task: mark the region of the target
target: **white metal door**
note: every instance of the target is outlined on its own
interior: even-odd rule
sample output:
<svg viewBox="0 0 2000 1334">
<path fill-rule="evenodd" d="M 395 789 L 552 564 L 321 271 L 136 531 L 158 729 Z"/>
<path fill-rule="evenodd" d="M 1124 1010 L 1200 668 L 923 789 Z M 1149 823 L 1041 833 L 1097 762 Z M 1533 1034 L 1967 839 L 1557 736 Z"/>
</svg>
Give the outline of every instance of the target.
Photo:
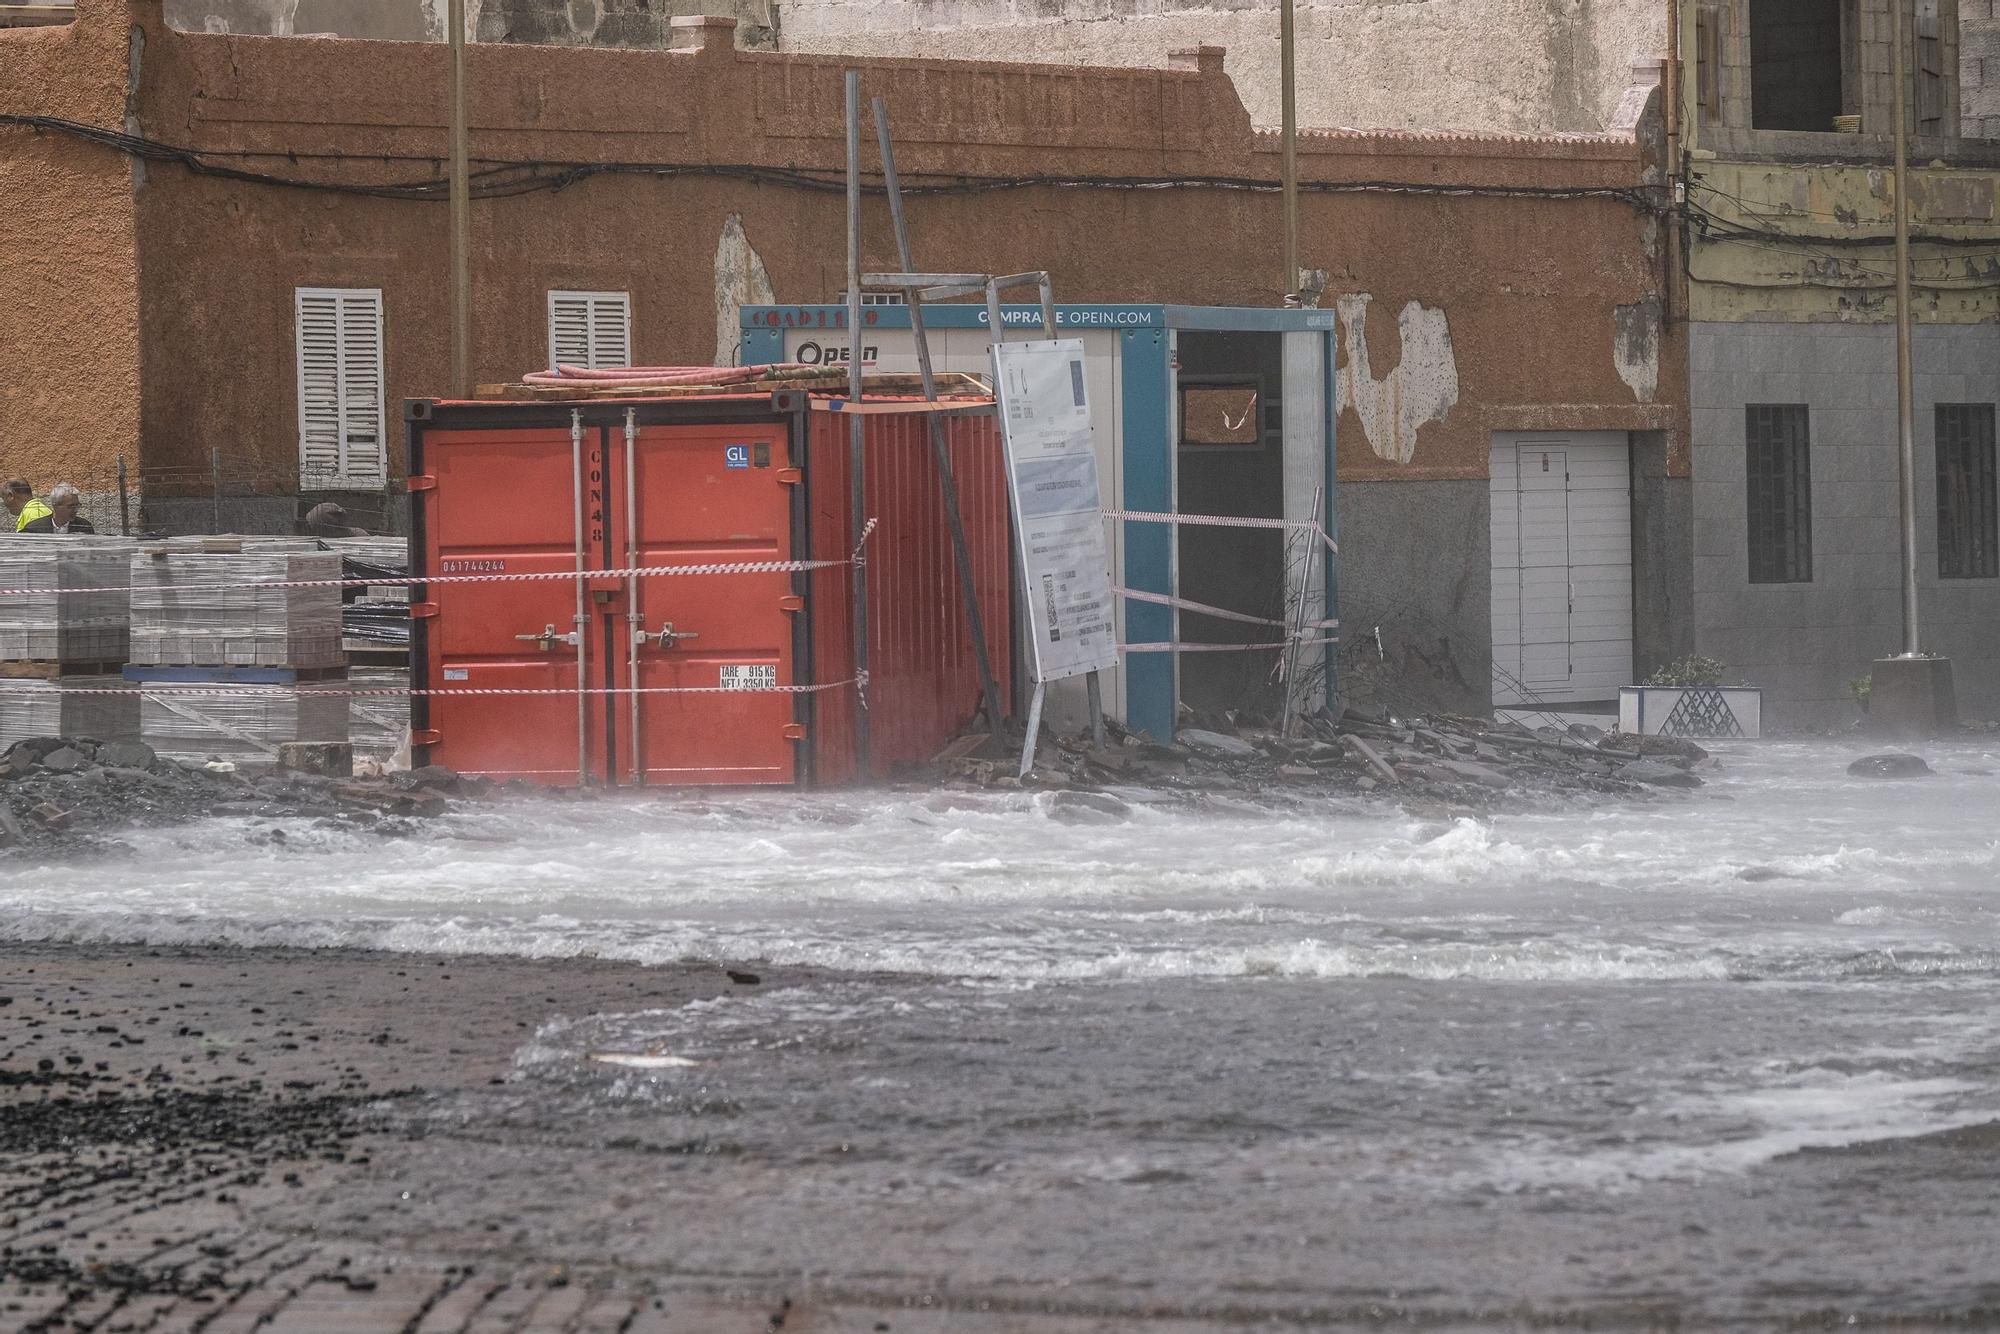
<svg viewBox="0 0 2000 1334">
<path fill-rule="evenodd" d="M 1629 449 L 1620 432 L 1497 436 L 1493 445 L 1491 479 L 1492 618 L 1495 704 L 1611 700 L 1633 674 Z"/>
</svg>

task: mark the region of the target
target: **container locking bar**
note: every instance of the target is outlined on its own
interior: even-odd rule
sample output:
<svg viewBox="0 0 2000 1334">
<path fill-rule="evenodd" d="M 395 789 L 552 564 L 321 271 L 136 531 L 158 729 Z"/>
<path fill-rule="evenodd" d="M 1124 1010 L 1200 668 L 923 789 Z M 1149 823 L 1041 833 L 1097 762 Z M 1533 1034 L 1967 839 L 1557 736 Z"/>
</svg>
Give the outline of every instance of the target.
<svg viewBox="0 0 2000 1334">
<path fill-rule="evenodd" d="M 558 633 L 551 622 L 538 634 L 518 634 L 513 637 L 518 641 L 537 644 L 542 653 L 551 653 L 557 643 L 574 647 L 578 645 L 580 636 L 577 632 Z"/>
<path fill-rule="evenodd" d="M 672 622 L 665 622 L 659 631 L 649 633 L 642 628 L 637 631 L 635 637 L 635 647 L 644 646 L 656 646 L 662 649 L 671 649 L 677 646 L 678 641 L 696 639 L 700 638 L 699 632 L 676 631 Z"/>
</svg>

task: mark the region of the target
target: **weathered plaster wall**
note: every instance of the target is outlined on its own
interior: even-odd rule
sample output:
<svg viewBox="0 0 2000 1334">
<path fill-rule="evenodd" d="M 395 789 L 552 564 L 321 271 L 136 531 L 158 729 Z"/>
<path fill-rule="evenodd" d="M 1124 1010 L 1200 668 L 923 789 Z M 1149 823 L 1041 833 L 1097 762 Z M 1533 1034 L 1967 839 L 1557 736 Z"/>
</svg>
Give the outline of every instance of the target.
<svg viewBox="0 0 2000 1334">
<path fill-rule="evenodd" d="M 164 20 L 173 28 L 194 32 L 284 36 L 303 35 L 330 35 L 387 40 L 442 40 L 446 0 L 162 0 Z M 475 16 L 483 0 L 468 0 L 468 12 Z"/>
<path fill-rule="evenodd" d="M 1696 240 L 1690 266 L 1692 316 L 1700 320 L 1876 322 L 1893 319 L 1893 247 L 1883 244 L 1893 233 L 1893 174 L 1887 163 L 1863 161 L 1812 163 L 1717 161 L 1697 162 L 1690 202 L 1732 227 L 1784 232 L 1790 239 Z M 1946 165 L 1916 165 L 1911 173 L 1913 294 L 1919 319 L 1933 323 L 1973 323 L 2000 320 L 2000 145 L 1960 143 Z M 1976 244 L 1926 244 L 1928 235 Z"/>
<path fill-rule="evenodd" d="M 1455 375 L 1458 395 L 1385 444 L 1350 404 L 1340 419 L 1343 478 L 1394 481 L 1484 478 L 1494 429 L 1680 429 L 1680 365 L 1664 354 L 1654 402 L 1636 401 L 1616 309 L 1653 299 L 1661 271 L 1646 213 L 1621 200 L 1309 192 L 1302 206 L 1305 263 L 1328 272 L 1327 302 L 1353 311 L 1371 382 L 1433 384 Z M 146 401 L 149 458 L 198 462 L 212 443 L 280 470 L 296 460 L 292 292 L 299 284 L 384 288 L 391 398 L 436 392 L 445 381 L 447 326 L 439 281 L 447 263 L 444 207 L 215 181 L 163 167 L 141 192 L 146 344 L 160 364 Z M 760 292 L 753 250 L 772 294 L 787 302 L 837 299 L 842 283 L 840 195 L 723 177 L 618 174 L 582 180 L 562 190 L 474 204 L 475 375 L 498 381 L 545 362 L 545 292 L 553 287 L 631 291 L 638 360 L 697 363 L 716 354 L 719 288 Z M 747 163 L 838 172 L 842 60 L 739 52 L 725 22 L 687 30 L 705 47 L 669 53 L 486 46 L 473 48 L 473 151 L 519 159 Z M 863 92 L 889 98 L 906 180 L 1053 172 L 1071 175 L 1205 174 L 1277 178 L 1276 140 L 1256 133 L 1213 50 L 1166 71 L 865 62 Z M 1003 272 L 1048 267 L 1064 299 L 1277 305 L 1278 198 L 1239 190 L 1021 189 L 964 196 L 922 195 L 909 203 L 919 262 L 929 268 Z M 161 32 L 145 91 L 148 129 L 198 146 L 267 152 L 272 168 L 406 178 L 442 150 L 442 50 L 415 44 L 317 43 Z M 1648 167 L 1634 142 L 1318 134 L 1304 140 L 1300 169 L 1308 185 L 1390 180 L 1429 184 L 1637 186 Z M 886 208 L 870 198 L 865 219 L 871 265 L 891 261 Z M 310 154 L 333 150 L 398 158 L 316 168 Z M 1449 367 L 1433 329 L 1449 328 Z"/>
<path fill-rule="evenodd" d="M 1631 454 L 1633 537 L 1634 646 L 1635 671 L 1643 676 L 1659 666 L 1684 658 L 1694 647 L 1693 520 L 1691 480 L 1685 475 L 1673 475 L 1667 438 L 1661 433 L 1634 433 Z"/>
<path fill-rule="evenodd" d="M 1505 132 L 1602 131 L 1608 126 L 1634 61 L 1661 57 L 1668 48 L 1663 0 L 1301 0 L 1296 11 L 1299 124 L 1311 127 L 1442 128 Z M 1163 66 L 1172 50 L 1206 43 L 1229 49 L 1228 69 L 1257 125 L 1279 124 L 1278 7 L 1274 0 L 1231 0 L 1218 4 L 1140 0 L 790 0 L 779 5 L 780 47 L 786 51 L 1105 65 Z"/>
<path fill-rule="evenodd" d="M 767 47 L 774 43 L 772 10 L 766 0 L 466 0 L 467 33 L 477 41 L 663 48 L 670 44 L 672 17 L 715 13 L 742 19 L 746 44 Z M 168 25 L 189 32 L 270 36 L 336 36 L 345 38 L 414 41 L 444 40 L 448 0 L 163 0 Z"/>
<path fill-rule="evenodd" d="M 1601 131 L 1608 126 L 1634 60 L 1663 56 L 1667 44 L 1662 0 L 1309 0 L 1297 8 L 1300 123 L 1320 127 L 1450 128 L 1508 132 Z M 1170 51 L 1205 43 L 1230 48 L 1229 67 L 1257 124 L 1278 124 L 1277 7 L 1273 0 L 1234 0 L 1218 5 L 1128 0 L 875 0 L 466 0 L 479 41 L 665 47 L 674 15 L 708 13 L 741 19 L 744 45 L 810 53 L 1089 65 L 1166 66 Z M 328 34 L 359 38 L 438 40 L 446 0 L 166 0 L 168 22 L 186 31 L 257 35 Z"/>
<path fill-rule="evenodd" d="M 1459 712 L 1480 712 L 1490 707 L 1492 662 L 1490 499 L 1486 480 L 1343 485 L 1337 498 L 1341 548 L 1340 591 L 1344 649 L 1341 654 L 1343 699 L 1381 704 L 1398 710 L 1439 708 Z"/>
<path fill-rule="evenodd" d="M 110 484 L 120 452 L 137 458 L 140 406 L 139 278 L 130 165 L 113 151 L 29 128 L 0 128 L 0 292 L 0 346 L 10 365 L 0 376 L 0 472 L 25 476 L 41 490 L 65 478 L 93 493 Z M 125 128 L 132 35 L 122 0 L 77 0 L 78 20 L 66 26 L 0 29 L 0 112 L 61 117 L 113 130 Z"/>
</svg>

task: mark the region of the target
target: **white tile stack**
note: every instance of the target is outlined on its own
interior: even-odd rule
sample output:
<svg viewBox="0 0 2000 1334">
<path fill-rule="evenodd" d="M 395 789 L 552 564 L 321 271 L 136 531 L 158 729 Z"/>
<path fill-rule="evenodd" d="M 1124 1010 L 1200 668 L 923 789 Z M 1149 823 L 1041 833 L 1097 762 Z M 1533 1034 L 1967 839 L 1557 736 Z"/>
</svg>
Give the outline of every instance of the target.
<svg viewBox="0 0 2000 1334">
<path fill-rule="evenodd" d="M 122 664 L 127 659 L 131 606 L 127 592 L 130 556 L 135 544 L 127 539 L 80 536 L 16 536 L 0 540 L 0 589 L 13 590 L 0 597 L 0 661 Z"/>
<path fill-rule="evenodd" d="M 277 549 L 245 541 L 243 551 L 229 552 L 157 543 L 131 556 L 131 663 L 152 666 L 263 666 L 315 670 L 344 666 L 341 644 L 341 592 L 333 583 L 343 576 L 338 553 Z M 301 581 L 319 581 L 316 587 L 273 587 Z"/>
<path fill-rule="evenodd" d="M 250 763 L 271 763 L 282 741 L 344 742 L 349 739 L 349 705 L 342 641 L 341 555 L 321 550 L 316 539 L 271 538 L 213 539 L 191 538 L 149 544 L 130 557 L 133 666 L 211 668 L 286 668 L 321 679 L 281 684 L 234 683 L 225 669 L 217 671 L 212 693 L 177 692 L 156 686 L 143 697 L 142 736 L 160 754 L 187 762 L 218 758 Z"/>
<path fill-rule="evenodd" d="M 353 698 L 351 714 L 352 739 L 356 758 L 386 759 L 404 744 L 410 725 L 410 701 L 406 693 L 411 683 L 411 674 L 407 668 L 373 668 L 355 667 L 350 672 L 350 685 L 357 690 L 385 689 L 397 693 Z"/>
<path fill-rule="evenodd" d="M 68 736 L 110 741 L 136 739 L 140 734 L 139 699 L 115 672 L 126 661 L 129 643 L 129 559 L 135 543 L 121 538 L 34 534 L 0 540 L 0 601 L 0 748 L 29 737 Z"/>
<path fill-rule="evenodd" d="M 332 680 L 283 686 L 255 685 L 215 686 L 215 694 L 191 694 L 160 690 L 144 695 L 141 716 L 143 739 L 159 754 L 182 762 L 199 763 L 212 758 L 253 765 L 275 763 L 278 744 L 287 741 L 345 742 L 349 739 L 349 701 L 346 681 Z"/>
<path fill-rule="evenodd" d="M 140 739 L 142 730 L 140 696 L 118 675 L 87 675 L 48 680 L 34 679 L 0 679 L 0 751 L 20 740 L 37 737 L 89 738 L 104 742 Z"/>
</svg>

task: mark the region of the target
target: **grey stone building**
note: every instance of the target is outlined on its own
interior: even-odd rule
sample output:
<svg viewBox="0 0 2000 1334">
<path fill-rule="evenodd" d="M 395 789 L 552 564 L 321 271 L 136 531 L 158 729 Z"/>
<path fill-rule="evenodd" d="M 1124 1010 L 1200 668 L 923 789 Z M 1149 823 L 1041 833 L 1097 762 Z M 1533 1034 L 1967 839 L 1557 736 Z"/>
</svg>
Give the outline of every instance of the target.
<svg viewBox="0 0 2000 1334">
<path fill-rule="evenodd" d="M 1892 98 L 1889 0 L 1736 0 L 1692 8 L 1682 32 L 1698 76 L 1687 81 L 1694 647 L 1729 664 L 1732 678 L 1765 687 L 1770 724 L 1839 725 L 1858 715 L 1852 683 L 1902 643 L 1893 245 Z M 2000 718 L 2000 541 L 1996 541 L 1995 415 L 2000 399 L 2000 233 L 1995 214 L 2000 148 L 1986 115 L 1992 11 L 1987 0 L 1918 0 L 1906 6 L 1912 70 L 1903 93 L 1910 120 L 1918 546 L 1921 646 L 1953 657 L 1963 714 Z"/>
</svg>

